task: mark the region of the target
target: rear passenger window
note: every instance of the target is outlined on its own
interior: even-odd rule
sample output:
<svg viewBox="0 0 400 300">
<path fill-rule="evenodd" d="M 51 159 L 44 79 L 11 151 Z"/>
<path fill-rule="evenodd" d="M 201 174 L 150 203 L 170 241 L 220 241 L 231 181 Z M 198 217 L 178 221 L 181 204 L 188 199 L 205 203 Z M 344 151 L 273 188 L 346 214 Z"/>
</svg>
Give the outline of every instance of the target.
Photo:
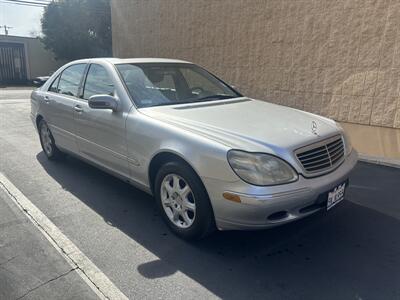
<svg viewBox="0 0 400 300">
<path fill-rule="evenodd" d="M 78 97 L 78 91 L 81 80 L 85 70 L 86 64 L 77 64 L 69 67 L 64 70 L 61 75 L 58 86 L 58 92 L 62 94 Z"/>
<path fill-rule="evenodd" d="M 84 87 L 83 98 L 87 100 L 92 96 L 101 94 L 114 95 L 114 86 L 111 79 L 108 74 L 106 69 L 101 66 L 96 64 L 92 64 L 89 69 L 86 79 L 85 85 Z"/>
<path fill-rule="evenodd" d="M 56 78 L 51 85 L 48 91 L 56 93 L 58 93 L 58 84 L 60 76 L 57 76 Z"/>
</svg>

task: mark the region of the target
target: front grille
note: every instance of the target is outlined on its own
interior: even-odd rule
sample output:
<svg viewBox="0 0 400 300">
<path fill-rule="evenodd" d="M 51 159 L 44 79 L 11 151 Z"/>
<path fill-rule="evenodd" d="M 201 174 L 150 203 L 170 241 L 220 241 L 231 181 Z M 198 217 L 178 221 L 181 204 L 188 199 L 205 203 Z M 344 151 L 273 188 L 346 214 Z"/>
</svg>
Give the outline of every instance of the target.
<svg viewBox="0 0 400 300">
<path fill-rule="evenodd" d="M 306 173 L 311 174 L 321 173 L 326 172 L 334 168 L 344 161 L 344 145 L 343 141 L 342 136 L 335 136 L 326 140 L 300 148 L 295 151 L 295 155 L 301 164 Z"/>
</svg>

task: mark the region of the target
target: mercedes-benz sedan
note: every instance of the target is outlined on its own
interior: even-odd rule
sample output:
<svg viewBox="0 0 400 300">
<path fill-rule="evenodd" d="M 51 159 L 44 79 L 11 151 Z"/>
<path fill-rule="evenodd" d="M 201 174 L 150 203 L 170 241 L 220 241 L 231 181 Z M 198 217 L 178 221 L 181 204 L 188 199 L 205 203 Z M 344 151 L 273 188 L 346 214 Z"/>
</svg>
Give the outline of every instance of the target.
<svg viewBox="0 0 400 300">
<path fill-rule="evenodd" d="M 245 97 L 229 85 L 197 65 L 184 61 L 164 59 L 127 59 L 105 58 L 74 61 L 60 68 L 43 86 L 31 94 L 31 118 L 38 131 L 44 153 L 50 160 L 62 158 L 64 153 L 73 154 L 127 181 L 154 196 L 164 219 L 173 232 L 184 238 L 190 239 L 204 237 L 216 228 L 222 230 L 268 228 L 301 218 L 320 210 L 328 210 L 344 199 L 349 173 L 357 162 L 357 156 L 343 130 L 335 121 L 306 112 Z"/>
</svg>

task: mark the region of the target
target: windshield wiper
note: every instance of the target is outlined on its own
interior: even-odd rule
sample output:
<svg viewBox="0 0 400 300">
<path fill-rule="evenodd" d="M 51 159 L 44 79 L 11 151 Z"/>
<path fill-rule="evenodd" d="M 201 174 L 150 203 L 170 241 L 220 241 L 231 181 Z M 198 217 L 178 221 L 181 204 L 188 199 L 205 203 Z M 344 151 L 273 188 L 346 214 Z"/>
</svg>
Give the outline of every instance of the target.
<svg viewBox="0 0 400 300">
<path fill-rule="evenodd" d="M 224 99 L 235 98 L 235 96 L 226 94 L 214 94 L 216 95 L 211 95 L 195 99 L 195 101 L 193 102 L 200 101 L 211 99 Z"/>
</svg>

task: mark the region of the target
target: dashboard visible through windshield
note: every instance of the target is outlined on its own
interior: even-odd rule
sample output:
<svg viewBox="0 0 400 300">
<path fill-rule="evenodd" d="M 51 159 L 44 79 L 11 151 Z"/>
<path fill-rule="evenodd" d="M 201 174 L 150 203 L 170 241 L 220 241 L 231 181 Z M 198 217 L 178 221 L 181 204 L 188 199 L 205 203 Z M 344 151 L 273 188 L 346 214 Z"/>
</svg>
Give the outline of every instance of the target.
<svg viewBox="0 0 400 300">
<path fill-rule="evenodd" d="M 127 88 L 135 103 L 139 107 L 145 107 L 209 101 L 240 97 L 241 95 L 226 84 L 214 76 L 198 66 L 192 64 L 166 63 L 143 63 L 141 64 L 117 64 L 116 66 Z"/>
</svg>

